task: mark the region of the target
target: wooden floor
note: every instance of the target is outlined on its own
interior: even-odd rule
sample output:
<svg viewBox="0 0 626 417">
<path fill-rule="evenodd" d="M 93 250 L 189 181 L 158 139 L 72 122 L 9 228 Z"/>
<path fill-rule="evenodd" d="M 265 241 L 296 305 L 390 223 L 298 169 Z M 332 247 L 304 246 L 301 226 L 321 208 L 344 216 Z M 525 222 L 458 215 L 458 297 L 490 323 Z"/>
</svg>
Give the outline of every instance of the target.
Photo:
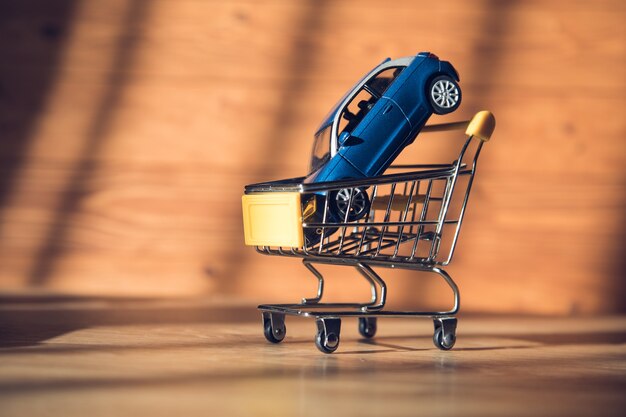
<svg viewBox="0 0 626 417">
<path fill-rule="evenodd" d="M 335 355 L 323 355 L 314 346 L 315 323 L 308 319 L 288 318 L 288 336 L 281 345 L 271 345 L 263 339 L 258 313 L 246 305 L 205 301 L 164 301 L 54 298 L 54 299 L 0 298 L 0 407 L 2 416 L 175 416 L 442 416 L 559 416 L 622 415 L 626 406 L 626 317 L 570 318 L 460 317 L 457 346 L 447 353 L 433 347 L 430 320 L 392 319 L 380 320 L 378 337 L 370 343 L 359 338 L 354 320 L 343 320 L 342 343 Z"/>
</svg>

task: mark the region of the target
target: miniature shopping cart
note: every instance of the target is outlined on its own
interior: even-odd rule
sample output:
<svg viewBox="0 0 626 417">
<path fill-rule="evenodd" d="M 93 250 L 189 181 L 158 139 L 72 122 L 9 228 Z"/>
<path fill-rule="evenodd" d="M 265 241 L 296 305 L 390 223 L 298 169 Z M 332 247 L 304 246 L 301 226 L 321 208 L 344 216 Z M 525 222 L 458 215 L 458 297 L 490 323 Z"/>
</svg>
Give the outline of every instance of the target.
<svg viewBox="0 0 626 417">
<path fill-rule="evenodd" d="M 334 353 L 340 342 L 341 317 L 357 317 L 359 333 L 367 339 L 376 334 L 378 317 L 431 317 L 434 322 L 434 343 L 439 349 L 450 350 L 455 342 L 460 297 L 457 285 L 443 268 L 452 260 L 476 170 L 477 162 L 482 146 L 492 135 L 496 121 L 490 112 L 484 111 L 476 114 L 470 122 L 451 123 L 425 127 L 421 132 L 464 129 L 467 136 L 456 160 L 449 164 L 396 166 L 387 170 L 387 174 L 372 178 L 307 184 L 300 178 L 248 185 L 242 198 L 246 244 L 255 246 L 261 254 L 302 258 L 303 264 L 318 280 L 317 295 L 295 304 L 260 304 L 265 337 L 272 343 L 280 343 L 286 335 L 285 316 L 291 315 L 315 318 L 317 326 L 316 345 L 323 353 Z M 446 311 L 391 311 L 385 309 L 387 286 L 374 268 L 397 268 L 434 273 L 443 279 L 453 292 L 453 307 Z M 363 303 L 324 303 L 324 278 L 314 264 L 330 264 L 354 267 L 370 285 L 372 299 Z M 331 196 L 343 195 L 345 217 L 339 218 L 331 214 Z M 366 205 L 367 213 L 359 219 L 350 220 L 351 206 Z"/>
</svg>

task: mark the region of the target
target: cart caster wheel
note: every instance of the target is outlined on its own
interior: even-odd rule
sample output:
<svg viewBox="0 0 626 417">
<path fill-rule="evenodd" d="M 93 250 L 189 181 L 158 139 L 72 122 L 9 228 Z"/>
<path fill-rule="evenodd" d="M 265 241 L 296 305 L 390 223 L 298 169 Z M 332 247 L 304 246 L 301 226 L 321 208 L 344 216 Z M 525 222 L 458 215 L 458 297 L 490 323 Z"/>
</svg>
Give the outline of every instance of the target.
<svg viewBox="0 0 626 417">
<path fill-rule="evenodd" d="M 438 348 L 442 350 L 450 350 L 454 346 L 456 338 L 454 334 L 450 334 L 445 340 L 443 334 L 443 330 L 444 329 L 440 328 L 435 331 L 433 338 L 434 345 Z"/>
<path fill-rule="evenodd" d="M 339 336 L 332 333 L 326 336 L 323 332 L 319 332 L 316 336 L 315 343 L 316 347 L 322 352 L 328 354 L 332 353 L 338 348 L 339 342 Z"/>
<path fill-rule="evenodd" d="M 328 354 L 332 353 L 337 350 L 340 340 L 340 331 L 341 323 L 340 319 L 318 319 L 317 322 L 318 331 L 315 340 L 316 347 L 322 352 Z"/>
<path fill-rule="evenodd" d="M 286 333 L 286 327 L 284 323 L 284 315 L 272 315 L 268 313 L 264 313 L 263 317 L 264 331 L 264 335 L 267 340 L 272 343 L 276 344 L 281 342 L 284 340 Z"/>
<path fill-rule="evenodd" d="M 375 336 L 377 329 L 377 319 L 374 317 L 360 317 L 358 320 L 358 326 L 359 332 L 363 337 L 367 338 L 371 338 Z"/>
<path fill-rule="evenodd" d="M 448 350 L 452 349 L 456 341 L 456 330 L 457 320 L 454 318 L 439 318 L 434 320 L 435 329 L 433 337 L 433 342 L 436 347 L 442 350 Z"/>
</svg>

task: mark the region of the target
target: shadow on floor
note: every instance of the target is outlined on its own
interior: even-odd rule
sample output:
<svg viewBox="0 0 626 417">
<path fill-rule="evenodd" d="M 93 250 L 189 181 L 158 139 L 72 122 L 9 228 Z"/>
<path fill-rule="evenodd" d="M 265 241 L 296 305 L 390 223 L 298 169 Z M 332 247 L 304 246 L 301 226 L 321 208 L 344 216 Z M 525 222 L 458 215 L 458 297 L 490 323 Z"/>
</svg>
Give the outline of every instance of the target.
<svg viewBox="0 0 626 417">
<path fill-rule="evenodd" d="M 517 333 L 507 334 L 462 334 L 463 341 L 490 340 L 504 339 L 507 343 L 495 346 L 457 347 L 453 348 L 454 351 L 479 351 L 534 348 L 542 346 L 595 345 L 601 345 L 622 344 L 626 343 L 626 332 L 622 331 L 610 332 L 598 332 L 558 333 L 548 334 L 524 334 Z M 411 336 L 394 337 L 392 336 L 378 339 L 365 339 L 360 341 L 360 343 L 389 348 L 399 351 L 416 351 L 425 349 L 416 349 L 409 346 L 403 345 L 403 341 L 410 342 Z"/>
<path fill-rule="evenodd" d="M 7 347 L 33 346 L 55 337 L 81 329 L 99 326 L 119 326 L 152 324 L 227 323 L 249 322 L 253 320 L 259 320 L 259 315 L 253 305 L 230 304 L 221 302 L 217 303 L 199 299 L 125 299 L 100 297 L 44 296 L 11 297 L 0 296 L 0 348 Z"/>
<path fill-rule="evenodd" d="M 221 324 L 232 327 L 232 324 L 257 322 L 260 317 L 253 302 L 237 303 L 231 301 L 202 299 L 124 298 L 72 296 L 64 295 L 40 295 L 14 296 L 0 295 L 0 349 L 33 346 L 40 344 L 52 338 L 77 330 L 103 326 Z M 614 331 L 597 331 L 587 328 L 577 331 L 547 333 L 539 327 L 537 332 L 517 333 L 478 333 L 464 332 L 458 336 L 464 343 L 469 342 L 469 346 L 456 346 L 455 351 L 469 351 L 529 348 L 542 346 L 626 344 L 626 332 L 619 328 Z M 364 345 L 381 348 L 366 353 L 376 353 L 393 351 L 406 352 L 425 350 L 412 345 L 416 337 L 423 338 L 424 334 L 413 336 L 387 336 L 359 341 Z M 503 341 L 493 346 L 484 346 L 487 340 Z M 345 350 L 346 354 L 365 353 L 361 350 L 354 352 Z M 479 342 L 482 346 L 472 346 L 473 342 Z M 537 318 L 538 322 L 547 320 L 544 318 Z M 288 343 L 299 343 L 295 339 Z M 85 350 L 80 345 L 77 350 Z M 266 342 L 260 338 L 259 343 Z"/>
</svg>

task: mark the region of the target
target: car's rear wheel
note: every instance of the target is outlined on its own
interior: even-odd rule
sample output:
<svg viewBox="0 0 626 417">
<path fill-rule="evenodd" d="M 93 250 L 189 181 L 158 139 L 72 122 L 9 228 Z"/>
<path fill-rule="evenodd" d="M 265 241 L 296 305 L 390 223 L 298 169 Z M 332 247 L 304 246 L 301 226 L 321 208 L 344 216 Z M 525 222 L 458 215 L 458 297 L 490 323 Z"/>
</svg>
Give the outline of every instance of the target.
<svg viewBox="0 0 626 417">
<path fill-rule="evenodd" d="M 461 102 L 461 90 L 457 82 L 449 76 L 445 75 L 441 75 L 434 78 L 429 84 L 428 93 L 429 100 L 434 112 L 441 115 L 453 112 L 458 108 Z"/>
</svg>

